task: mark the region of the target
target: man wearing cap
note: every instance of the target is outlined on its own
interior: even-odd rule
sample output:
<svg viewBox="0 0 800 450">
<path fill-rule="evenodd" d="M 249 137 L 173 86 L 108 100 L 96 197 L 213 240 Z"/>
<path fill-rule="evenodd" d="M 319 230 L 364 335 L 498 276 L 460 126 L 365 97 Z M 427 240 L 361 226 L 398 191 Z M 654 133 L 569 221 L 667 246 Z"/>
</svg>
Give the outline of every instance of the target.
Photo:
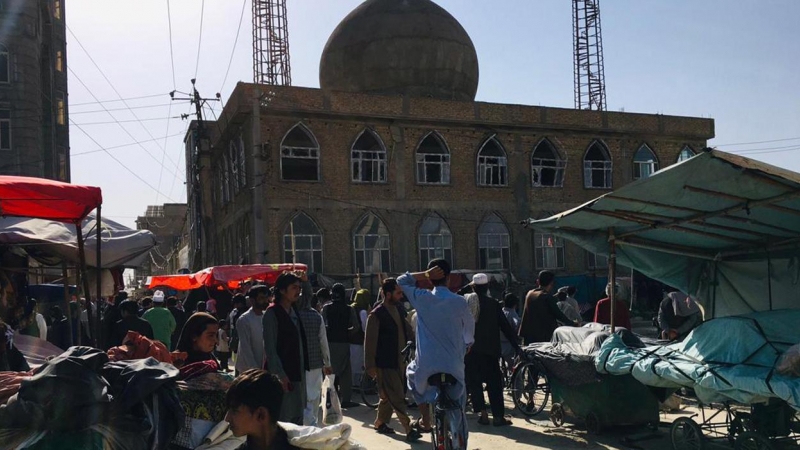
<svg viewBox="0 0 800 450">
<path fill-rule="evenodd" d="M 497 426 L 511 425 L 511 421 L 505 418 L 505 412 L 502 388 L 502 376 L 499 363 L 501 352 L 500 334 L 502 333 L 517 353 L 522 353 L 516 338 L 516 333 L 507 320 L 499 302 L 489 296 L 488 287 L 488 275 L 480 273 L 473 277 L 472 287 L 474 295 L 478 298 L 479 313 L 475 324 L 474 343 L 471 350 L 465 357 L 466 382 L 472 403 L 474 412 L 479 413 L 478 424 L 488 425 L 489 421 L 483 391 L 483 383 L 486 383 L 493 418 L 492 425 Z"/>
<path fill-rule="evenodd" d="M 176 322 L 174 317 L 170 311 L 165 307 L 165 295 L 161 290 L 156 290 L 153 296 L 153 301 L 154 307 L 144 313 L 142 318 L 150 323 L 152 327 L 154 338 L 163 343 L 169 350 L 171 347 L 171 341 L 172 335 L 176 328 Z"/>
</svg>

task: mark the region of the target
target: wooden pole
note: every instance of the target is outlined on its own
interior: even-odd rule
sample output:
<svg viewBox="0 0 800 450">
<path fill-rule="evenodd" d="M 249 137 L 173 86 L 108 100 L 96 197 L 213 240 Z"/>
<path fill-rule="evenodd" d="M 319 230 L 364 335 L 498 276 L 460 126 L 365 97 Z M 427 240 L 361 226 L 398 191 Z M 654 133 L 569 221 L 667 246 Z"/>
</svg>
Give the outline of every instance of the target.
<svg viewBox="0 0 800 450">
<path fill-rule="evenodd" d="M 609 275 L 609 282 L 611 287 L 609 295 L 610 305 L 610 317 L 611 333 L 615 333 L 615 320 L 616 286 L 616 243 L 613 229 L 609 229 L 609 243 L 610 247 L 609 256 L 609 265 L 608 269 Z"/>
<path fill-rule="evenodd" d="M 73 335 L 72 327 L 72 323 L 70 315 L 70 299 L 68 277 L 67 265 L 66 261 L 62 261 L 62 272 L 64 287 L 64 292 L 65 312 L 67 319 L 67 325 L 69 337 L 68 340 L 69 346 L 74 345 L 72 337 Z"/>
<path fill-rule="evenodd" d="M 92 334 L 96 344 L 95 345 L 99 347 L 105 344 L 101 343 L 100 328 L 100 299 L 102 299 L 101 290 L 102 280 L 101 245 L 102 244 L 101 233 L 102 228 L 101 223 L 101 205 L 97 205 L 96 224 L 96 269 L 97 267 L 96 282 L 95 304 L 94 315 L 91 306 L 89 302 L 90 307 L 88 311 L 90 324 L 91 328 L 94 330 Z"/>
<path fill-rule="evenodd" d="M 82 288 L 88 305 L 90 301 L 89 283 L 86 272 L 86 264 L 84 240 L 82 230 L 82 222 L 76 222 L 76 230 L 79 252 L 79 270 Z M 77 335 L 78 339 L 78 345 L 81 345 L 81 336 L 80 329 L 81 331 L 80 314 L 81 314 L 80 307 L 80 303 L 77 304 L 79 305 L 78 312 L 78 331 Z"/>
</svg>

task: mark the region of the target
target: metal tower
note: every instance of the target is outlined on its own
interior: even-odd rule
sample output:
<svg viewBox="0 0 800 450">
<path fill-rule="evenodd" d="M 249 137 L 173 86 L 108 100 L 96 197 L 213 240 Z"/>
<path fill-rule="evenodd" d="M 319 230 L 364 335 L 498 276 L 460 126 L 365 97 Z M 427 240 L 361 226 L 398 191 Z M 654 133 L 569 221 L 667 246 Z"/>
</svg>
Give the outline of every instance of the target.
<svg viewBox="0 0 800 450">
<path fill-rule="evenodd" d="M 606 94 L 599 5 L 599 0 L 573 0 L 573 28 L 574 64 L 574 96 L 576 109 L 597 110 L 606 110 Z"/>
<path fill-rule="evenodd" d="M 287 21 L 286 6 L 286 0 L 252 0 L 253 36 L 253 58 L 254 82 L 259 84 L 280 85 L 291 85 L 291 75 Z"/>
</svg>

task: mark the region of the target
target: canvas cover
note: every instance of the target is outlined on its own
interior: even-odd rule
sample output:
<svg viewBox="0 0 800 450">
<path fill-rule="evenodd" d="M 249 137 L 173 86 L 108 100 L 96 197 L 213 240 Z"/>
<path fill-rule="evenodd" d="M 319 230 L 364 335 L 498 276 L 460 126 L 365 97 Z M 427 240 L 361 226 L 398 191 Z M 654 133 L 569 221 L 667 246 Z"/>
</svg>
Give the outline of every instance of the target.
<svg viewBox="0 0 800 450">
<path fill-rule="evenodd" d="M 16 176 L 0 176 L 0 215 L 8 217 L 32 217 L 73 223 L 78 222 L 85 218 L 89 212 L 93 210 L 102 203 L 101 188 L 77 185 L 40 178 Z"/>
<path fill-rule="evenodd" d="M 157 276 L 149 277 L 147 281 L 149 290 L 159 287 L 185 291 L 202 287 L 224 286 L 230 289 L 236 289 L 242 281 L 253 280 L 274 285 L 276 278 L 285 271 L 308 271 L 305 264 L 284 263 L 282 264 L 263 264 L 218 266 L 207 268 L 193 274 Z"/>
<path fill-rule="evenodd" d="M 647 178 L 636 181 L 578 207 L 542 220 L 529 220 L 527 224 L 538 232 L 551 233 L 569 240 L 594 253 L 608 255 L 612 235 L 616 245 L 617 263 L 632 268 L 652 278 L 691 294 L 704 306 L 707 318 L 743 314 L 758 311 L 800 307 L 800 174 L 739 156 L 709 149 L 694 157 L 664 169 Z"/>
<path fill-rule="evenodd" d="M 639 349 L 627 347 L 618 336 L 611 336 L 602 345 L 600 351 L 595 357 L 595 367 L 598 372 L 617 375 L 631 375 L 641 383 L 654 387 L 672 388 L 691 387 L 703 403 L 731 401 L 747 404 L 764 402 L 770 398 L 783 399 L 795 409 L 800 410 L 800 378 L 781 375 L 774 371 L 781 357 L 791 346 L 800 342 L 800 309 L 752 313 L 747 315 L 721 318 L 709 321 L 692 331 L 682 342 L 666 346 L 655 346 Z"/>
</svg>

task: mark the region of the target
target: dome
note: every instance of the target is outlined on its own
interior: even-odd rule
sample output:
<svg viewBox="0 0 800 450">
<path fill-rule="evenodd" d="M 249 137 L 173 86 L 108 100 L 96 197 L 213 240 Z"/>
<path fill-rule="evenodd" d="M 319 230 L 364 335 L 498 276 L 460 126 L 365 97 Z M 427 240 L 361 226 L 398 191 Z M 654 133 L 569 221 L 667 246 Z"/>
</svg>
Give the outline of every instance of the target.
<svg viewBox="0 0 800 450">
<path fill-rule="evenodd" d="M 339 24 L 330 37 L 323 52 L 320 64 L 320 85 L 322 89 L 380 94 L 402 94 L 418 97 L 429 97 L 468 101 L 474 100 L 478 85 L 479 69 L 477 54 L 469 36 L 457 20 L 441 7 L 429 0 L 367 0 L 354 10 Z"/>
</svg>

